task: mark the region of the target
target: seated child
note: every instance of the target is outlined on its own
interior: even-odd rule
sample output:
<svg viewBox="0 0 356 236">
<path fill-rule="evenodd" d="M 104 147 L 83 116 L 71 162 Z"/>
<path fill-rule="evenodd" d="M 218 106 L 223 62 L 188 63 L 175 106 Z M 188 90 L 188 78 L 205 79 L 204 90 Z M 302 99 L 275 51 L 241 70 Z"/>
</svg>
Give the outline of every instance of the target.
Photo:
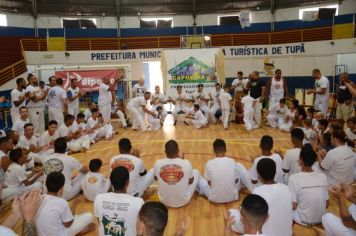
<svg viewBox="0 0 356 236">
<path fill-rule="evenodd" d="M 153 111 L 155 114 L 155 116 L 148 114 L 148 121 L 151 126 L 151 129 L 154 130 L 159 130 L 164 121 L 163 118 L 162 114 L 163 112 L 163 107 L 161 106 L 157 106 L 150 111 Z"/>
<path fill-rule="evenodd" d="M 100 170 L 102 165 L 102 161 L 99 159 L 91 159 L 89 165 L 89 169 L 90 171 L 86 174 L 81 186 L 84 195 L 88 200 L 93 202 L 96 196 L 99 194 L 108 192 L 109 189 L 111 185 L 110 180 L 107 179 L 104 175 L 100 173 Z"/>
<path fill-rule="evenodd" d="M 193 108 L 194 110 L 194 115 L 189 114 L 187 115 L 186 116 L 187 119 L 183 122 L 187 125 L 191 125 L 197 129 L 207 127 L 208 123 L 207 119 L 204 115 L 200 109 L 200 108 L 199 104 L 194 104 Z"/>
</svg>

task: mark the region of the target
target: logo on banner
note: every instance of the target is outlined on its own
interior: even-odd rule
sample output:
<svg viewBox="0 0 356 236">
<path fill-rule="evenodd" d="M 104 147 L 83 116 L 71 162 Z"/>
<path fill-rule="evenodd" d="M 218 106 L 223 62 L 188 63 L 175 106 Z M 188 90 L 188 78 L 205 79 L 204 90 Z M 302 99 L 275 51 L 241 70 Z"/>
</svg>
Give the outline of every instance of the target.
<svg viewBox="0 0 356 236">
<path fill-rule="evenodd" d="M 216 71 L 215 67 L 207 65 L 193 57 L 190 57 L 172 68 L 168 71 L 168 75 L 169 74 L 171 78 L 169 81 L 171 83 L 200 83 L 213 82 L 217 80 Z"/>
<path fill-rule="evenodd" d="M 264 67 L 265 75 L 267 76 L 271 76 L 273 75 L 275 66 L 274 65 L 274 60 L 272 61 L 271 62 L 269 58 L 268 58 L 264 60 Z"/>
</svg>

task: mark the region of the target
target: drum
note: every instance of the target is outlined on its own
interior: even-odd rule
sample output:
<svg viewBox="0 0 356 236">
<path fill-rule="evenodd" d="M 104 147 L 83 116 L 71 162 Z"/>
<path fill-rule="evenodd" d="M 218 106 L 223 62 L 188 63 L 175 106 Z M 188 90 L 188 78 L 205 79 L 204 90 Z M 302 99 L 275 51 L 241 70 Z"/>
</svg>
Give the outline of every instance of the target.
<svg viewBox="0 0 356 236">
<path fill-rule="evenodd" d="M 304 98 L 305 90 L 300 88 L 296 88 L 295 91 L 295 99 L 298 100 L 299 104 L 302 105 L 304 104 Z"/>
<path fill-rule="evenodd" d="M 243 96 L 243 92 L 236 92 L 234 97 L 234 101 L 236 113 L 236 123 L 241 124 L 243 123 L 243 105 L 241 104 L 241 100 Z"/>
<path fill-rule="evenodd" d="M 312 94 L 307 94 L 307 92 L 305 92 L 305 98 L 304 105 L 309 106 L 314 106 L 314 96 L 313 92 Z"/>
<path fill-rule="evenodd" d="M 334 109 L 336 108 L 336 103 L 337 99 L 336 98 L 336 94 L 334 93 L 330 93 L 329 96 L 329 108 Z"/>
</svg>

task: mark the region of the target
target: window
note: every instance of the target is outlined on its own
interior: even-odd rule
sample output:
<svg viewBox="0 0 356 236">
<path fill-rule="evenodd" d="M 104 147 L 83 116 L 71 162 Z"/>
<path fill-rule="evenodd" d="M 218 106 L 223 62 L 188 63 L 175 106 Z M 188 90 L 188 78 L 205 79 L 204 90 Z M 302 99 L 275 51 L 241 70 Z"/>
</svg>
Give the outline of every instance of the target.
<svg viewBox="0 0 356 236">
<path fill-rule="evenodd" d="M 173 18 L 144 18 L 140 19 L 140 28 L 161 28 L 168 27 L 172 28 L 173 26 Z"/>
<path fill-rule="evenodd" d="M 218 16 L 218 25 L 239 25 L 240 23 L 239 15 L 222 15 Z"/>
<path fill-rule="evenodd" d="M 7 18 L 5 14 L 0 14 L 0 26 L 7 26 Z"/>
<path fill-rule="evenodd" d="M 315 7 L 309 8 L 299 9 L 299 20 L 303 20 L 303 15 L 308 15 L 308 13 L 306 12 L 319 12 L 319 9 L 329 8 L 328 9 L 332 8 L 336 9 L 335 14 L 336 17 L 338 14 L 338 5 L 328 5 L 326 6 L 319 7 Z M 314 13 L 310 13 L 312 14 Z"/>
<path fill-rule="evenodd" d="M 96 29 L 96 19 L 87 19 L 81 18 L 77 19 L 73 18 L 63 18 L 62 20 L 62 24 L 63 28 L 68 28 L 85 29 Z"/>
</svg>

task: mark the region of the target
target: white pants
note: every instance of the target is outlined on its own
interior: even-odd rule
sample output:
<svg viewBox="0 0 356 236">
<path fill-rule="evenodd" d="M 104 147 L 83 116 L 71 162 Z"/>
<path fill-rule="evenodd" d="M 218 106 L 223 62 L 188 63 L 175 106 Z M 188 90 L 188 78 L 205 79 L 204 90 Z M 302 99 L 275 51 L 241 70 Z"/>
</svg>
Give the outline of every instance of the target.
<svg viewBox="0 0 356 236">
<path fill-rule="evenodd" d="M 254 107 L 254 120 L 259 127 L 261 124 L 261 116 L 262 104 L 259 100 L 259 98 L 255 99 L 256 101 L 256 103 Z"/>
<path fill-rule="evenodd" d="M 159 106 L 161 106 L 163 109 L 162 114 L 161 114 L 163 122 L 164 122 L 166 117 L 167 117 L 168 114 L 165 108 L 164 109 L 164 105 L 158 105 L 154 105 L 151 110 L 152 112 L 152 110 L 156 111 L 156 108 Z"/>
<path fill-rule="evenodd" d="M 105 137 L 107 138 L 111 138 L 114 134 L 113 126 L 110 124 L 105 124 L 104 127 L 105 133 L 106 131 Z"/>
<path fill-rule="evenodd" d="M 72 225 L 68 228 L 66 230 L 68 236 L 74 236 L 78 234 L 82 231 L 91 223 L 93 223 L 93 218 L 94 218 L 92 214 L 88 212 L 85 212 L 85 213 L 74 215 Z"/>
<path fill-rule="evenodd" d="M 177 120 L 179 115 L 178 113 L 183 112 L 186 114 L 189 114 L 190 110 L 190 108 L 186 106 L 175 106 L 175 107 L 172 112 L 173 118 L 175 122 Z"/>
<path fill-rule="evenodd" d="M 215 114 L 219 108 L 219 107 L 215 105 L 210 109 L 210 113 L 209 111 L 211 120 L 213 123 L 216 123 L 217 119 L 215 116 Z"/>
<path fill-rule="evenodd" d="M 49 108 L 49 121 L 54 120 L 58 122 L 58 127 L 60 127 L 64 122 L 64 118 L 63 111 L 62 109 L 58 109 L 50 107 Z"/>
<path fill-rule="evenodd" d="M 17 119 L 20 118 L 19 109 L 21 107 L 12 107 L 10 110 L 10 111 L 12 122 L 13 125 Z"/>
<path fill-rule="evenodd" d="M 204 120 L 195 120 L 193 119 L 189 122 L 193 125 L 192 126 L 198 129 L 202 127 L 208 123 Z"/>
<path fill-rule="evenodd" d="M 274 104 L 279 103 L 280 99 L 284 98 L 283 97 L 283 94 L 282 96 L 270 95 L 269 98 L 269 108 L 271 108 Z"/>
<path fill-rule="evenodd" d="M 99 111 L 102 115 L 104 122 L 105 123 L 106 123 L 110 122 L 111 118 L 111 103 L 107 104 L 99 104 Z"/>
<path fill-rule="evenodd" d="M 150 186 L 154 181 L 154 170 L 152 169 L 146 173 L 146 175 L 140 177 L 138 181 L 140 182 L 137 185 L 138 189 L 129 192 L 127 193 L 133 196 L 136 196 L 141 197 L 144 193 Z"/>
<path fill-rule="evenodd" d="M 230 114 L 230 110 L 222 110 L 222 118 L 223 126 L 226 130 L 228 127 L 229 118 Z"/>
<path fill-rule="evenodd" d="M 49 150 L 42 151 L 38 153 L 34 153 L 34 162 L 37 163 L 41 163 L 43 165 L 50 155 L 54 153 L 54 149 L 47 149 Z"/>
<path fill-rule="evenodd" d="M 268 122 L 272 128 L 280 127 L 285 123 L 285 119 L 283 117 L 279 117 L 278 115 L 269 114 L 268 116 L 267 114 L 267 118 Z"/>
<path fill-rule="evenodd" d="M 231 217 L 235 218 L 234 219 L 234 223 L 232 225 L 232 230 L 240 234 L 244 234 L 244 227 L 241 221 L 241 219 L 240 210 L 235 209 L 231 209 L 229 210 Z"/>
<path fill-rule="evenodd" d="M 208 121 L 209 119 L 210 110 L 209 108 L 206 104 L 205 106 L 200 106 L 200 109 L 206 118 Z M 190 109 L 190 114 L 194 114 L 195 113 L 194 108 L 194 107 L 193 105 Z"/>
<path fill-rule="evenodd" d="M 253 122 L 254 110 L 249 108 L 245 108 L 244 111 L 244 115 L 243 120 L 247 131 L 248 129 L 248 131 L 252 130 L 253 126 Z"/>
<path fill-rule="evenodd" d="M 78 107 L 71 107 L 69 104 L 68 107 L 68 114 L 72 115 L 76 118 L 80 111 L 80 108 Z"/>
<path fill-rule="evenodd" d="M 315 102 L 315 110 L 319 110 L 323 113 L 325 118 L 327 118 L 328 109 L 328 105 L 329 101 L 328 99 L 322 99 L 324 100 L 318 99 L 316 99 Z"/>
<path fill-rule="evenodd" d="M 148 117 L 148 121 L 150 125 L 151 123 L 151 129 L 154 130 L 159 130 L 161 126 L 161 120 L 157 118 L 155 118 L 150 115 Z"/>
<path fill-rule="evenodd" d="M 127 127 L 127 124 L 126 119 L 124 114 L 121 110 L 117 110 L 117 111 L 116 113 L 120 120 L 122 125 L 122 127 Z"/>
<path fill-rule="evenodd" d="M 21 187 L 9 187 L 3 188 L 2 193 L 1 199 L 3 202 L 7 202 L 15 198 L 15 196 L 19 196 L 26 192 L 32 191 L 34 189 L 42 189 L 43 185 L 43 183 L 39 181 L 40 182 L 35 182 L 32 184 L 27 186 Z"/>
<path fill-rule="evenodd" d="M 285 122 L 279 126 L 279 128 L 281 131 L 290 132 L 290 130 L 292 126 L 292 120 L 290 120 L 287 122 L 283 121 Z"/>
<path fill-rule="evenodd" d="M 354 236 L 356 235 L 356 231 L 350 228 L 348 228 L 343 224 L 341 219 L 338 217 L 330 213 L 326 213 L 328 214 L 323 215 L 322 220 L 322 224 L 327 233 L 328 236 Z"/>
<path fill-rule="evenodd" d="M 45 124 L 44 111 L 44 107 L 39 107 L 37 108 L 28 108 L 29 112 L 29 116 L 30 122 L 34 125 L 35 133 L 36 136 L 40 136 L 45 130 Z"/>
<path fill-rule="evenodd" d="M 144 131 L 147 129 L 147 128 L 145 124 L 144 120 L 140 111 L 140 110 L 137 109 L 133 107 L 127 106 L 127 110 L 129 111 L 132 121 L 132 129 L 138 129 L 139 126 L 143 132 Z"/>
<path fill-rule="evenodd" d="M 70 200 L 79 194 L 81 190 L 81 184 L 85 177 L 85 175 L 81 173 L 78 173 L 76 177 L 73 179 L 72 179 L 70 187 L 65 185 L 63 193 L 63 198 L 67 200 Z"/>
<path fill-rule="evenodd" d="M 88 150 L 90 146 L 90 139 L 88 135 L 85 135 L 78 138 L 79 139 L 72 140 L 66 144 L 68 144 L 68 149 L 75 152 L 79 151 L 83 148 L 87 149 Z"/>
</svg>

